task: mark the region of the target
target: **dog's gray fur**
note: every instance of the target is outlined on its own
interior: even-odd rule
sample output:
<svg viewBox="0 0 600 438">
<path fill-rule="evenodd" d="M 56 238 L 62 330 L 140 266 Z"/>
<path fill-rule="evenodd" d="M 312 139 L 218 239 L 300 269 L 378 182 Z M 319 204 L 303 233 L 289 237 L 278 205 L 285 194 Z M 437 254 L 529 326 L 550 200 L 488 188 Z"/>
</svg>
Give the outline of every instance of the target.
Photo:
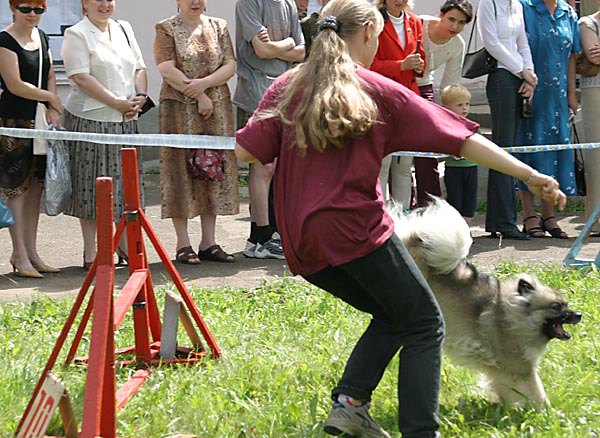
<svg viewBox="0 0 600 438">
<path fill-rule="evenodd" d="M 548 401 L 537 368 L 548 342 L 554 337 L 565 341 L 571 336 L 563 330 L 562 324 L 577 324 L 582 315 L 569 309 L 564 297 L 557 291 L 539 282 L 533 275 L 521 274 L 507 280 L 500 280 L 496 277 L 478 272 L 475 266 L 466 260 L 472 241 L 467 224 L 455 209 L 439 198 L 434 198 L 429 207 L 404 215 L 394 212 L 396 234 L 400 237 L 426 278 L 440 305 L 446 324 L 445 353 L 457 363 L 481 372 L 484 377 L 486 386 L 494 401 L 516 405 L 531 404 L 539 406 Z"/>
</svg>

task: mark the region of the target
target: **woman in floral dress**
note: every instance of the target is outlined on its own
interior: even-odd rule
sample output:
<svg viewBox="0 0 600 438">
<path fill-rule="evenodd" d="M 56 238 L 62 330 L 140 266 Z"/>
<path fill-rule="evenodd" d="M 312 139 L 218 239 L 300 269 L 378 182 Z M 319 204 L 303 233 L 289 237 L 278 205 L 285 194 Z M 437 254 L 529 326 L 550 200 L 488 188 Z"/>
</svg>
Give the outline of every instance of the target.
<svg viewBox="0 0 600 438">
<path fill-rule="evenodd" d="M 163 78 L 163 83 L 160 95 L 160 133 L 226 136 L 232 136 L 234 132 L 232 106 L 227 82 L 235 72 L 235 58 L 229 34 L 224 20 L 203 15 L 206 6 L 204 0 L 178 0 L 179 14 L 156 24 L 156 36 L 154 44 L 155 61 Z M 186 162 L 187 150 L 163 147 L 160 154 L 161 202 L 162 218 L 172 218 L 177 237 L 176 260 L 186 264 L 199 264 L 201 259 L 223 262 L 234 262 L 233 256 L 227 253 L 215 242 L 216 215 L 239 213 L 239 202 L 236 161 L 233 151 L 218 152 L 223 159 L 221 169 L 224 176 L 223 181 L 192 178 Z M 197 216 L 201 217 L 201 238 L 197 253 L 192 248 L 188 231 L 188 220 Z"/>
<path fill-rule="evenodd" d="M 576 11 L 564 0 L 522 0 L 525 25 L 536 73 L 539 81 L 532 102 L 534 116 L 523 120 L 517 141 L 517 145 L 549 145 L 570 143 L 569 110 L 577 111 L 577 104 L 575 85 L 575 53 L 581 51 Z M 572 150 L 561 150 L 533 153 L 517 154 L 518 158 L 540 172 L 555 177 L 566 195 L 575 195 L 574 159 Z M 541 217 L 536 225 L 532 219 L 536 217 L 533 196 L 524 185 L 519 184 L 519 194 L 524 210 L 524 217 L 529 218 L 527 225 L 528 230 L 539 229 L 547 232 L 554 238 L 568 238 L 567 234 L 559 227 L 551 204 L 541 201 Z"/>
</svg>

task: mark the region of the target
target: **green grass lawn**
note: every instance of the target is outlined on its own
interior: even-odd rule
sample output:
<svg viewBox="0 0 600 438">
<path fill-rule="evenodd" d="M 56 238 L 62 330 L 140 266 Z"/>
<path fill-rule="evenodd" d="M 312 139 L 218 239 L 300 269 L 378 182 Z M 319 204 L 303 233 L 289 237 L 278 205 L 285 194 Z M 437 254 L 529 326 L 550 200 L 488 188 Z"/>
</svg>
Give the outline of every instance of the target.
<svg viewBox="0 0 600 438">
<path fill-rule="evenodd" d="M 195 300 L 224 354 L 224 359 L 189 368 L 158 368 L 139 392 L 118 415 L 119 437 L 160 437 L 178 433 L 187 433 L 207 437 L 323 437 L 322 424 L 330 408 L 329 392 L 339 377 L 351 349 L 368 322 L 368 318 L 325 293 L 301 282 L 283 279 L 250 291 L 231 289 L 192 290 Z M 528 268 L 549 285 L 563 290 L 572 308 L 583 312 L 583 323 L 570 329 L 574 339 L 568 342 L 552 341 L 541 366 L 541 376 L 553 405 L 542 410 L 510 409 L 488 404 L 477 385 L 477 376 L 445 360 L 442 374 L 441 409 L 442 434 L 446 437 L 598 437 L 600 433 L 599 310 L 600 273 L 596 271 L 585 273 L 557 267 Z M 0 436 L 12 436 L 71 306 L 71 302 L 41 299 L 29 304 L 0 305 Z M 373 397 L 372 415 L 393 435 L 399 436 L 397 426 L 396 376 L 398 363 L 395 359 Z M 80 420 L 86 368 L 72 366 L 54 369 L 65 381 Z M 132 345 L 132 322 L 127 320 L 117 334 L 117 344 L 122 347 Z M 498 276 L 508 276 L 524 268 L 504 263 L 497 271 Z M 118 370 L 118 383 L 125 381 L 136 370 L 127 368 Z M 48 433 L 61 434 L 59 423 L 56 418 Z M 84 354 L 89 342 L 86 337 L 79 352 Z M 181 345 L 189 345 L 188 340 L 181 336 Z"/>
</svg>

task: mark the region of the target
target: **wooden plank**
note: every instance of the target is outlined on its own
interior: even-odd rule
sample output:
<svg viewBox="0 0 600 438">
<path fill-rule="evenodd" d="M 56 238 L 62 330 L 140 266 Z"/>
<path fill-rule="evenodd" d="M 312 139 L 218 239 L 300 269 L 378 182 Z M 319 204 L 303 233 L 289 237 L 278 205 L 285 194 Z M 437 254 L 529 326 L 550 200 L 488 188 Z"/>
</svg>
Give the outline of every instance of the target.
<svg viewBox="0 0 600 438">
<path fill-rule="evenodd" d="M 140 269 L 131 274 L 119 295 L 114 306 L 115 309 L 114 314 L 114 330 L 116 331 L 121 324 L 127 312 L 128 312 L 140 291 L 145 284 L 149 274 L 149 269 Z"/>
<path fill-rule="evenodd" d="M 182 300 L 177 296 L 171 292 L 167 291 L 165 295 L 165 299 L 163 320 L 161 336 L 160 357 L 164 359 L 174 359 L 177 347 L 177 336 L 178 324 Z"/>
<path fill-rule="evenodd" d="M 116 392 L 116 401 L 117 409 L 123 408 L 129 399 L 134 395 L 135 395 L 151 374 L 151 370 L 139 370 Z"/>
<path fill-rule="evenodd" d="M 58 406 L 60 415 L 65 433 L 65 438 L 78 438 L 79 434 L 77 426 L 77 421 L 73 409 L 70 397 L 66 388 L 61 399 Z"/>
<path fill-rule="evenodd" d="M 186 331 L 195 351 L 204 351 L 205 349 L 202 342 L 200 337 L 195 328 L 194 322 L 186 311 L 185 306 L 181 306 L 180 315 L 179 315 L 183 326 Z"/>
</svg>

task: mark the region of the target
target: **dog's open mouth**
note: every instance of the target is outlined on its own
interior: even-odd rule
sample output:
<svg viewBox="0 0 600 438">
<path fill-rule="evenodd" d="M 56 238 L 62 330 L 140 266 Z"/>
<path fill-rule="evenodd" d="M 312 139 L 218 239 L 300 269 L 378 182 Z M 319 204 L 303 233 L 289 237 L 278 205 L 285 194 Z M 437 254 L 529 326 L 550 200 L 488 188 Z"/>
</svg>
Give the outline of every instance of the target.
<svg viewBox="0 0 600 438">
<path fill-rule="evenodd" d="M 551 339 L 556 338 L 560 340 L 568 340 L 572 338 L 571 334 L 566 331 L 563 326 L 565 324 L 576 324 L 580 322 L 582 317 L 581 313 L 568 310 L 557 317 L 546 319 L 546 320 L 543 326 L 543 333 Z"/>
</svg>

